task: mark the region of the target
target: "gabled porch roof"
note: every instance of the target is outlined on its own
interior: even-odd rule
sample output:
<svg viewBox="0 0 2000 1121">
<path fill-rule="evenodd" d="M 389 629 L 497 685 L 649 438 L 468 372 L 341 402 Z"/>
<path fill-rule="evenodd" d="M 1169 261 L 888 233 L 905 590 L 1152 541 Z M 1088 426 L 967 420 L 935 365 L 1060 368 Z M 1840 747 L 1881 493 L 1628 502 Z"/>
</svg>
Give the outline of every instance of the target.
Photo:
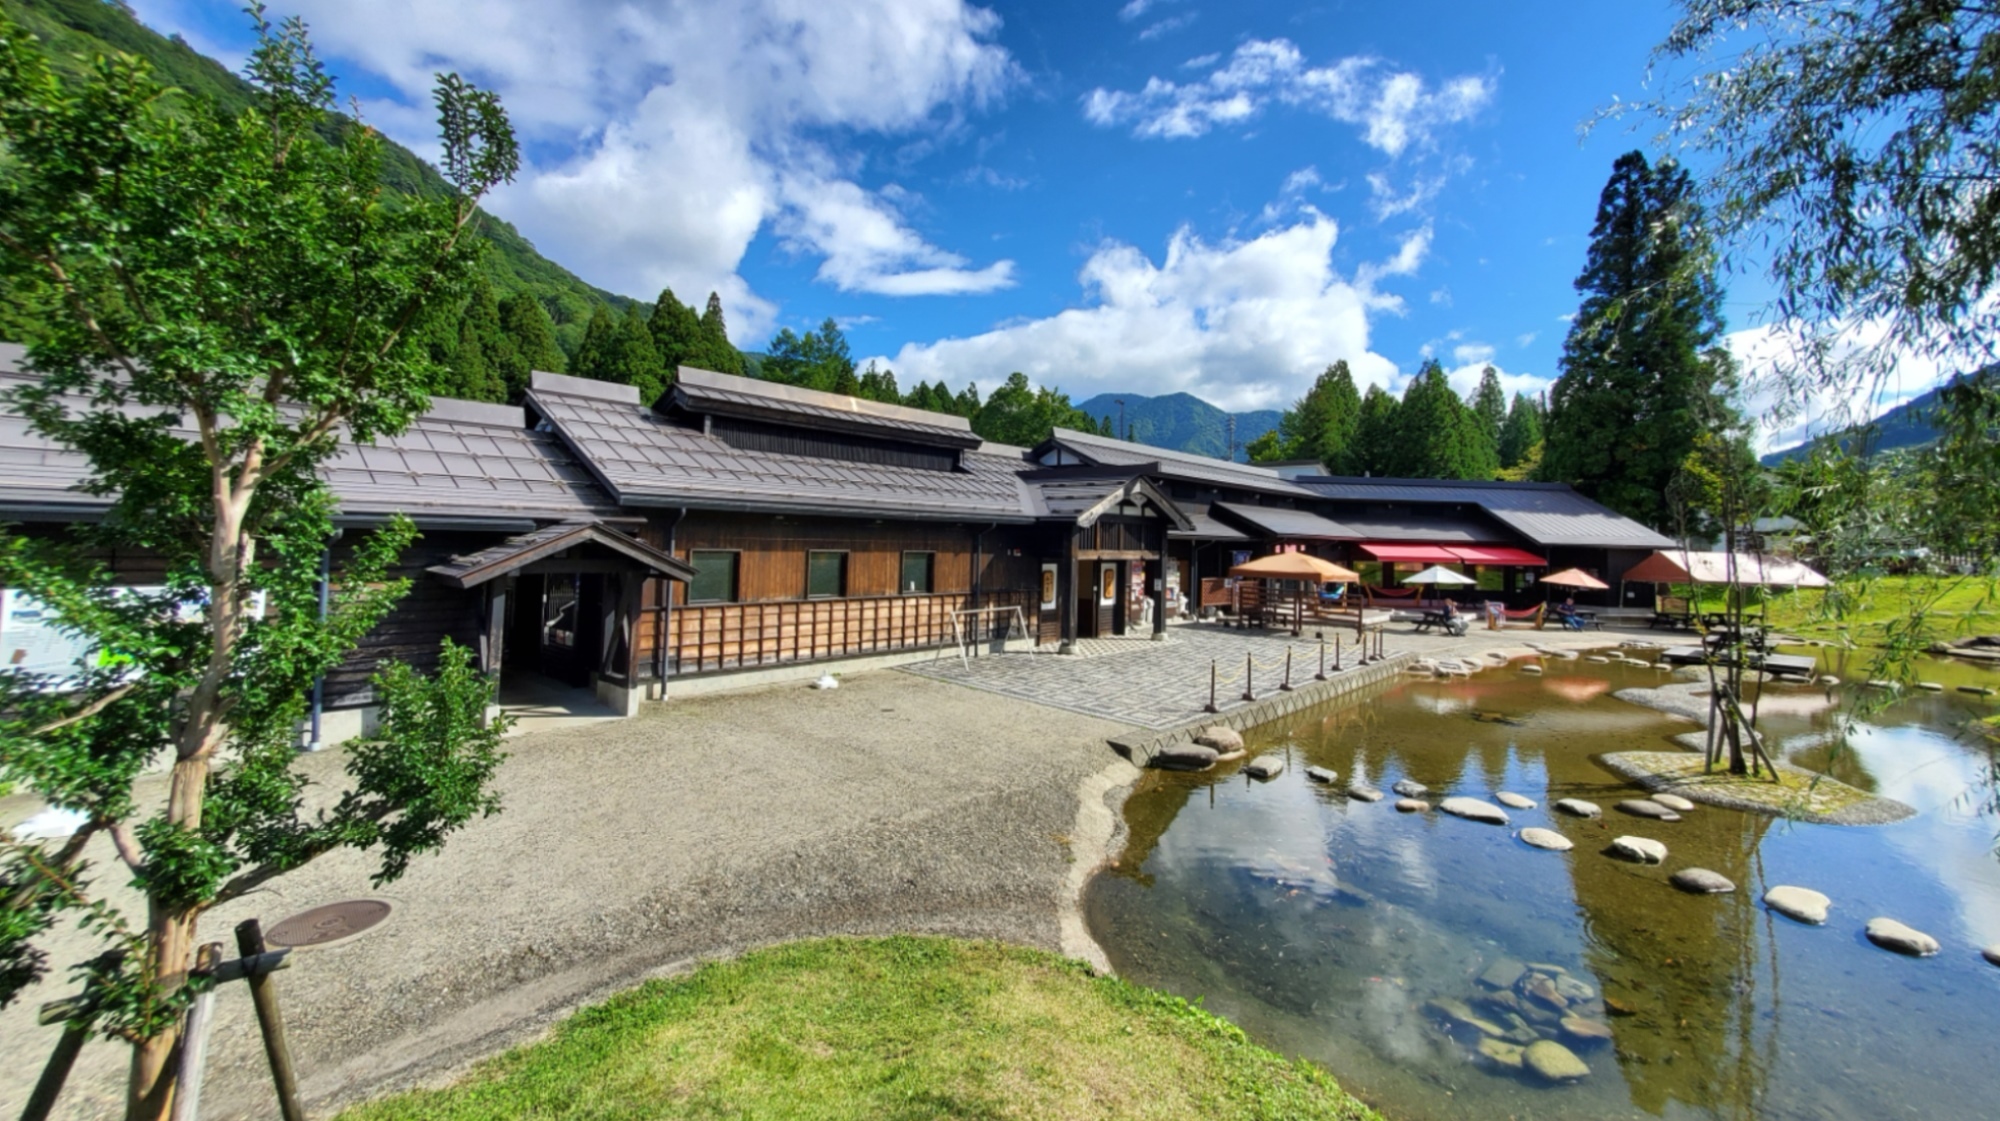
<svg viewBox="0 0 2000 1121">
<path fill-rule="evenodd" d="M 474 553 L 462 555 L 426 569 L 454 588 L 470 588 L 518 571 L 538 561 L 554 558 L 577 546 L 600 546 L 629 562 L 633 568 L 685 582 L 697 572 L 692 566 L 638 539 L 594 521 L 560 523 L 510 538 Z"/>
</svg>

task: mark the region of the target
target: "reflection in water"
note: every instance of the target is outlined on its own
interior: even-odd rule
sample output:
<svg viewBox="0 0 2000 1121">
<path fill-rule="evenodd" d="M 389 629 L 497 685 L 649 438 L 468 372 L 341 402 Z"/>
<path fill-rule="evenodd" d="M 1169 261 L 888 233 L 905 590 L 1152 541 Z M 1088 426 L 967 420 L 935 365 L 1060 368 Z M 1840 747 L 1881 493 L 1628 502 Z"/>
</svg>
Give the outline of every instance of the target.
<svg viewBox="0 0 2000 1121">
<path fill-rule="evenodd" d="M 1590 760 L 1602 752 L 1658 748 L 1694 726 L 1614 699 L 1610 690 L 1659 683 L 1653 670 L 1553 663 L 1541 679 L 1498 670 L 1468 680 L 1403 682 L 1361 706 L 1301 714 L 1253 733 L 1252 748 L 1285 751 L 1291 764 L 1277 780 L 1258 784 L 1232 771 L 1146 775 L 1125 806 L 1131 841 L 1115 872 L 1095 879 L 1085 901 L 1093 930 L 1123 975 L 1196 998 L 1277 1049 L 1317 1059 L 1394 1117 L 1948 1118 L 1989 1116 L 2000 1085 L 1990 1046 L 2000 1035 L 2000 972 L 1980 960 L 1977 947 L 2000 941 L 2000 865 L 1990 853 L 1996 822 L 1971 814 L 1957 797 L 1983 774 L 1983 754 L 1949 734 L 1984 704 L 1951 694 L 1913 697 L 1853 731 L 1836 754 L 1841 777 L 1913 804 L 1920 815 L 1886 828 L 1828 828 L 1704 807 L 1669 825 L 1622 816 L 1592 822 L 1549 814 L 1553 799 L 1578 796 L 1609 807 L 1636 792 Z M 1578 1004 L 1610 1025 L 1608 1045 L 1571 1044 L 1593 1072 L 1579 1084 L 1552 1088 L 1473 1056 L 1478 1032 L 1450 1034 L 1425 1003 L 1464 1001 L 1485 1017 L 1504 999 L 1480 981 L 1491 965 L 1511 960 L 1566 973 L 1602 995 Z M 1513 822 L 1555 828 L 1576 844 L 1566 855 L 1527 849 L 1508 830 L 1357 802 L 1303 779 L 1310 764 L 1383 788 L 1404 777 L 1430 786 L 1430 798 L 1514 790 L 1542 803 Z M 1763 699 L 1766 731 L 1779 753 L 1809 764 L 1842 734 L 1841 712 L 1821 690 L 1774 686 Z M 1944 955 L 1917 962 L 1867 945 L 1859 928 L 1876 914 L 1893 915 L 1942 939 Z M 1771 915 L 1757 903 L 1766 885 L 1811 885 L 1835 898 L 1833 921 L 1813 929 Z M 1632 866 L 1601 855 L 1613 835 L 1655 836 L 1671 849 L 1666 866 Z M 1736 894 L 1695 898 L 1670 888 L 1666 875 L 1689 865 L 1712 869 L 1737 883 Z"/>
</svg>

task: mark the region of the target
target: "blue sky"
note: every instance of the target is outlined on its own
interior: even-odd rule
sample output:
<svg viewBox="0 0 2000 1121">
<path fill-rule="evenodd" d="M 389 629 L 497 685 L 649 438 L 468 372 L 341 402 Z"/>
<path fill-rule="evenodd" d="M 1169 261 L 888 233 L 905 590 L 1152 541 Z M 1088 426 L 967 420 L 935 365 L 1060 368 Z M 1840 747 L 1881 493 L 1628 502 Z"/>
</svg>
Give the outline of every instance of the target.
<svg viewBox="0 0 2000 1121">
<path fill-rule="evenodd" d="M 1394 390 L 1432 355 L 1467 389 L 1490 360 L 1515 388 L 1534 390 L 1553 378 L 1598 193 L 1616 155 L 1650 138 L 1615 124 L 1580 137 L 1579 124 L 1615 99 L 1645 95 L 1646 56 L 1672 17 L 1664 3 L 1283 3 L 1157 0 L 971 5 L 958 0 L 742 0 L 736 3 L 601 3 L 594 0 L 278 0 L 274 12 L 304 14 L 332 68 L 372 122 L 421 153 L 432 151 L 431 74 L 453 68 L 501 93 L 527 145 L 529 166 L 491 205 L 554 259 L 597 285 L 648 299 L 667 284 L 690 302 L 721 291 L 738 346 L 760 350 L 775 329 L 840 320 L 857 355 L 884 360 L 902 377 L 990 386 L 1016 368 L 1079 399 L 1101 391 L 1192 392 L 1228 408 L 1283 407 L 1335 358 Z M 134 0 L 142 20 L 237 63 L 249 36 L 232 2 Z M 1727 308 L 1733 329 L 1751 326 L 1763 288 L 1739 277 Z"/>
</svg>

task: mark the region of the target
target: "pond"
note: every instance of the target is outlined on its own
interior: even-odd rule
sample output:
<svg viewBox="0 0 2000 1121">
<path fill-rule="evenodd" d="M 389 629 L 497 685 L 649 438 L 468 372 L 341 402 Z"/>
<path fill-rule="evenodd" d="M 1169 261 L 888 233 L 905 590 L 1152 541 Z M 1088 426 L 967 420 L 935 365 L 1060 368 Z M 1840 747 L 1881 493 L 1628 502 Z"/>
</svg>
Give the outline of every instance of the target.
<svg viewBox="0 0 2000 1121">
<path fill-rule="evenodd" d="M 1249 746 L 1284 752 L 1291 763 L 1275 780 L 1257 783 L 1228 765 L 1200 774 L 1147 772 L 1126 803 L 1129 843 L 1118 864 L 1093 880 L 1083 901 L 1093 933 L 1123 977 L 1199 1000 L 1270 1047 L 1319 1062 L 1391 1118 L 1993 1118 L 2000 1091 L 2000 973 L 1979 951 L 2000 941 L 2000 821 L 1981 812 L 1988 756 L 1957 730 L 1995 705 L 1950 686 L 2000 678 L 1982 667 L 1927 668 L 1948 690 L 1904 698 L 1857 728 L 1835 766 L 1843 779 L 1916 808 L 1917 815 L 1886 827 L 1812 825 L 1704 806 L 1675 823 L 1644 821 L 1611 808 L 1641 793 L 1592 761 L 1599 753 L 1657 749 L 1697 726 L 1612 697 L 1616 690 L 1670 680 L 1657 670 L 1550 660 L 1542 677 L 1502 667 L 1462 680 L 1403 679 L 1361 703 L 1308 711 L 1252 731 Z M 1610 1028 L 1607 1042 L 1569 1042 L 1591 1073 L 1557 1086 L 1475 1054 L 1480 1031 L 1451 1023 L 1434 1002 L 1461 1002 L 1491 1024 L 1536 973 L 1501 988 L 1525 962 L 1563 985 L 1581 1016 Z M 1779 756 L 1823 766 L 1841 714 L 1841 693 L 1793 685 L 1765 694 L 1763 728 Z M 1350 800 L 1341 792 L 1355 776 L 1385 791 L 1404 778 L 1429 786 L 1428 799 L 1512 791 L 1537 801 L 1503 828 Z M 1944 943 L 1938 957 L 1909 959 L 1872 946 L 1861 931 L 1871 917 L 1893 916 Z M 1827 925 L 1805 926 L 1767 911 L 1759 902 L 1766 886 L 1814 887 L 1834 900 Z M 1654 837 L 1670 848 L 1664 865 L 1631 865 L 1603 854 L 1618 834 Z M 1736 893 L 1694 897 L 1668 885 L 1668 873 L 1694 865 L 1733 879 Z M 1529 848 L 1513 835 L 1525 825 L 1555 829 L 1576 843 L 1565 854 Z M 1604 820 L 1553 815 L 1549 803 L 1567 796 L 1601 804 Z M 1332 788 L 1308 781 L 1308 764 L 1339 772 Z"/>
</svg>

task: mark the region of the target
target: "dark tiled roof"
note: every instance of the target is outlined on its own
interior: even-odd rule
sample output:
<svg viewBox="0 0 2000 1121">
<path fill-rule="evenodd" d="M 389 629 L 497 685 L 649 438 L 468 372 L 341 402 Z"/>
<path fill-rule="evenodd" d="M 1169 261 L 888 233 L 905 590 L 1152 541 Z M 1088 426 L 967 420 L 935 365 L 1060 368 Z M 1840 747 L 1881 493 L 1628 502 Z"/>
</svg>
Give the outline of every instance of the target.
<svg viewBox="0 0 2000 1121">
<path fill-rule="evenodd" d="M 1131 498 L 1149 503 L 1162 512 L 1176 530 L 1190 529 L 1194 525 L 1186 513 L 1145 477 L 1106 478 L 1100 472 L 1068 477 L 1036 471 L 1028 477 L 1038 513 L 1050 518 L 1081 524 L 1089 524 L 1121 502 Z"/>
<path fill-rule="evenodd" d="M 1308 494 L 1266 468 L 1058 428 L 1038 451 L 1058 444 L 1089 463 L 1140 468 L 1167 478 L 1266 493 L 1302 497 Z"/>
<path fill-rule="evenodd" d="M 448 562 L 427 568 L 457 588 L 474 587 L 536 561 L 581 546 L 598 546 L 625 556 L 641 567 L 685 582 L 695 574 L 693 567 L 639 540 L 595 522 L 563 522 L 519 535 L 476 552 L 452 557 Z"/>
<path fill-rule="evenodd" d="M 1171 537 L 1194 540 L 1250 541 L 1250 535 L 1216 519 L 1206 509 L 1187 510 L 1191 524 L 1191 530 L 1170 532 Z"/>
<path fill-rule="evenodd" d="M 1323 497 L 1348 501 L 1474 505 L 1536 544 L 1547 546 L 1568 545 L 1619 548 L 1653 549 L 1674 547 L 1671 540 L 1580 495 L 1566 484 L 1392 479 L 1310 476 L 1297 479 L 1299 485 Z"/>
<path fill-rule="evenodd" d="M 400 436 L 381 438 L 369 445 L 346 444 L 321 470 L 346 516 L 373 516 L 401 512 L 417 520 L 482 518 L 551 519 L 614 513 L 616 505 L 554 436 L 530 431 L 521 408 L 436 399 L 431 410 Z M 26 420 L 12 411 L 0 411 L 0 503 L 16 507 L 103 507 L 108 501 L 72 489 L 88 474 L 85 457 L 28 431 Z M 19 372 L 19 347 L 0 347 L 0 389 L 27 384 L 32 379 Z"/>
<path fill-rule="evenodd" d="M 1348 527 L 1310 512 L 1299 510 L 1217 502 L 1211 505 L 1211 511 L 1227 520 L 1249 527 L 1261 536 L 1356 540 L 1359 536 Z"/>
<path fill-rule="evenodd" d="M 538 374 L 528 399 L 536 412 L 580 454 L 619 501 L 625 504 L 964 520 L 1028 521 L 1032 518 L 1017 459 L 964 451 L 961 470 L 948 471 L 738 449 L 696 430 L 673 423 L 638 404 L 636 394 L 576 391 L 569 380 Z"/>
<path fill-rule="evenodd" d="M 710 413 L 952 448 L 977 448 L 981 442 L 965 418 L 682 366 L 668 400 L 676 407 L 697 413 Z"/>
<path fill-rule="evenodd" d="M 1511 540 L 1513 534 L 1480 514 L 1434 514 L 1406 511 L 1386 511 L 1353 512 L 1341 510 L 1334 513 L 1339 520 L 1363 539 L 1374 541 L 1455 544 L 1502 543 Z"/>
</svg>

